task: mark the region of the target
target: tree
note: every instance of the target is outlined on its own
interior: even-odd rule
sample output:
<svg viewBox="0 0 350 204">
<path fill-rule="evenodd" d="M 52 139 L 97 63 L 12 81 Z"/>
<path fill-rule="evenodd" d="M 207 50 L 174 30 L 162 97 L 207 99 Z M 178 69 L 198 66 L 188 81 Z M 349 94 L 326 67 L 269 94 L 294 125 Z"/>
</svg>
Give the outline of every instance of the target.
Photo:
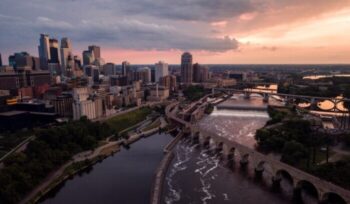
<svg viewBox="0 0 350 204">
<path fill-rule="evenodd" d="M 305 147 L 301 144 L 295 141 L 291 141 L 286 143 L 285 144 L 282 151 L 282 157 L 281 159 L 282 161 L 291 165 L 295 165 L 299 163 L 301 159 L 305 158 L 307 155 L 307 151 Z"/>
</svg>

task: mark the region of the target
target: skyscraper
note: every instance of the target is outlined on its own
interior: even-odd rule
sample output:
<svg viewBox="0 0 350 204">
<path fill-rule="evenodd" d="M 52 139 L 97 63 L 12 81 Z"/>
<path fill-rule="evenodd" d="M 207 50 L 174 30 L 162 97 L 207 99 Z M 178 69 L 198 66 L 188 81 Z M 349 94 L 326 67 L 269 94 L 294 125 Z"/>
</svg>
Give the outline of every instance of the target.
<svg viewBox="0 0 350 204">
<path fill-rule="evenodd" d="M 131 84 L 131 83 L 133 80 L 133 72 L 131 68 L 130 63 L 126 61 L 122 62 L 122 75 L 127 77 L 127 84 Z"/>
<path fill-rule="evenodd" d="M 49 39 L 50 50 L 50 54 L 51 58 L 50 58 L 49 62 L 52 63 L 60 64 L 60 57 L 59 48 L 59 44 L 57 39 Z"/>
<path fill-rule="evenodd" d="M 193 75 L 192 59 L 192 55 L 188 52 L 186 52 L 182 54 L 181 61 L 181 79 L 183 83 L 192 83 Z"/>
<path fill-rule="evenodd" d="M 193 81 L 197 83 L 201 82 L 201 69 L 202 67 L 197 63 L 196 62 L 193 66 Z"/>
<path fill-rule="evenodd" d="M 83 51 L 83 65 L 85 66 L 87 65 L 91 65 L 95 60 L 94 52 L 93 52 L 89 50 L 85 50 L 87 51 Z"/>
<path fill-rule="evenodd" d="M 207 82 L 205 81 L 209 80 L 209 67 L 205 66 L 202 66 L 201 69 L 201 75 L 200 82 Z"/>
<path fill-rule="evenodd" d="M 125 76 L 126 76 L 130 69 L 130 63 L 127 61 L 123 61 L 122 64 L 122 75 Z"/>
<path fill-rule="evenodd" d="M 100 51 L 101 51 L 100 47 L 95 45 L 92 45 L 88 47 L 88 50 L 94 53 L 94 55 L 95 59 L 99 59 L 101 58 L 101 54 Z"/>
<path fill-rule="evenodd" d="M 2 57 L 0 52 L 0 66 L 4 65 L 2 63 Z"/>
<path fill-rule="evenodd" d="M 70 71 L 74 68 L 74 64 L 72 50 L 72 46 L 71 41 L 67 38 L 62 38 L 61 41 L 61 61 L 62 72 L 66 74 L 67 70 L 68 72 Z"/>
<path fill-rule="evenodd" d="M 160 61 L 159 62 L 155 64 L 155 82 L 159 82 L 160 78 L 164 77 L 168 75 L 169 75 L 168 66 L 168 64 L 164 62 Z"/>
<path fill-rule="evenodd" d="M 47 70 L 48 68 L 48 63 L 51 58 L 50 51 L 50 47 L 49 36 L 45 34 L 41 34 L 39 42 L 40 43 L 38 47 L 39 53 L 40 62 L 41 66 L 41 69 Z"/>
</svg>

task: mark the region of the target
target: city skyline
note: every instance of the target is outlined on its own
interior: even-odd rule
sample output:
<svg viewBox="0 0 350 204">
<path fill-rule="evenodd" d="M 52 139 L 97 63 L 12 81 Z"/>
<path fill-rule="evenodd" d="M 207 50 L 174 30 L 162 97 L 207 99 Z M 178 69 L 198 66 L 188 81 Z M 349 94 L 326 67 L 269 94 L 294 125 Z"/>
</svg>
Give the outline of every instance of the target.
<svg viewBox="0 0 350 204">
<path fill-rule="evenodd" d="M 185 2 L 173 2 L 165 0 L 154 2 L 143 0 L 136 2 L 123 2 L 107 0 L 93 1 L 72 1 L 48 2 L 33 0 L 14 5 L 12 1 L 4 0 L 5 7 L 0 8 L 0 25 L 3 31 L 0 40 L 0 50 L 5 64 L 7 57 L 15 52 L 27 51 L 34 56 L 38 56 L 37 47 L 37 36 L 41 33 L 45 33 L 56 39 L 67 37 L 73 41 L 73 53 L 80 56 L 87 46 L 96 44 L 101 47 L 103 58 L 108 62 L 119 64 L 126 59 L 133 64 L 153 64 L 161 59 L 171 64 L 179 64 L 181 55 L 186 50 L 196 56 L 195 61 L 204 64 L 315 64 L 350 63 L 350 59 L 347 54 L 350 50 L 350 42 L 346 39 L 350 29 L 348 25 L 350 14 L 350 0 L 320 1 L 285 1 L 281 2 L 276 0 L 262 1 L 222 0 L 213 2 L 192 0 Z M 82 9 L 88 12 L 74 12 Z"/>
</svg>

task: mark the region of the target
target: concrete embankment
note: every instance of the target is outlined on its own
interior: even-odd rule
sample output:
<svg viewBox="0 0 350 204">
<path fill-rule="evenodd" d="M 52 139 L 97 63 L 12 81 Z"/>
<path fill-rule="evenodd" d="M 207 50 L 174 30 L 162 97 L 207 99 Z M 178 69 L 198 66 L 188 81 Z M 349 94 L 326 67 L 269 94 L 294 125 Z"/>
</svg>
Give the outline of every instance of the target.
<svg viewBox="0 0 350 204">
<path fill-rule="evenodd" d="M 174 157 L 173 149 L 177 143 L 178 142 L 180 141 L 184 133 L 180 132 L 164 149 L 165 156 L 163 158 L 159 166 L 156 171 L 153 186 L 151 193 L 151 198 L 150 203 L 153 204 L 159 204 L 161 203 L 161 199 L 163 187 L 164 179 L 165 179 L 168 168 L 171 162 Z"/>
</svg>

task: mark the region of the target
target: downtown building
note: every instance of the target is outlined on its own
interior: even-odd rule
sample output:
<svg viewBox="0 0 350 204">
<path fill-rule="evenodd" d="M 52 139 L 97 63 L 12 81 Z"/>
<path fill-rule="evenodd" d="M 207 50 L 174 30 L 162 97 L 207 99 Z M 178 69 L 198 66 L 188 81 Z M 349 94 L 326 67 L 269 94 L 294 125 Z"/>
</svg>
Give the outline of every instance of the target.
<svg viewBox="0 0 350 204">
<path fill-rule="evenodd" d="M 187 84 L 191 84 L 193 80 L 193 64 L 192 66 L 193 60 L 192 55 L 188 52 L 186 52 L 182 54 L 181 59 L 181 79 L 182 83 Z"/>
<path fill-rule="evenodd" d="M 169 75 L 169 73 L 168 64 L 162 61 L 159 61 L 159 62 L 155 64 L 155 82 L 158 83 L 160 79 L 161 78 Z"/>
</svg>

